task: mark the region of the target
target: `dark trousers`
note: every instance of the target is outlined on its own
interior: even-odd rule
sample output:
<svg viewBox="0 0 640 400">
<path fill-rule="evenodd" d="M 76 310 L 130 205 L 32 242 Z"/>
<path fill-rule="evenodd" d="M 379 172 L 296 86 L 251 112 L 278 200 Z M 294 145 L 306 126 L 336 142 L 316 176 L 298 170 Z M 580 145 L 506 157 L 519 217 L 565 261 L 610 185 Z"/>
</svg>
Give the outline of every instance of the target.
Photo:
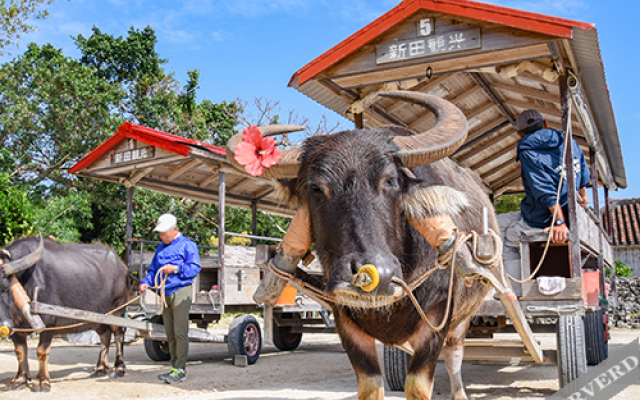
<svg viewBox="0 0 640 400">
<path fill-rule="evenodd" d="M 172 367 L 186 370 L 186 364 L 188 356 L 188 351 L 189 343 L 188 339 L 189 321 L 189 310 L 192 303 L 192 285 L 180 289 L 170 295 L 166 296 L 166 301 L 167 305 L 163 312 L 163 319 L 165 330 L 168 340 L 170 353 L 171 357 Z"/>
</svg>

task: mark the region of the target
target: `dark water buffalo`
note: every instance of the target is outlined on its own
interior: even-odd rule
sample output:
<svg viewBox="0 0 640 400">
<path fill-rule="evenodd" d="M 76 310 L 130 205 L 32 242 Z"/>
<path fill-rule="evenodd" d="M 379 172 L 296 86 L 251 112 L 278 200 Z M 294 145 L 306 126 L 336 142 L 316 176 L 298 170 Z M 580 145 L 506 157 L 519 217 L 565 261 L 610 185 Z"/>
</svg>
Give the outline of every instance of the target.
<svg viewBox="0 0 640 400">
<path fill-rule="evenodd" d="M 112 249 L 102 244 L 61 244 L 51 240 L 35 238 L 27 238 L 15 242 L 4 248 L 0 254 L 0 327 L 11 331 L 19 366 L 17 374 L 10 384 L 13 389 L 28 385 L 29 377 L 26 334 L 13 330 L 30 327 L 20 311 L 15 306 L 13 297 L 9 288 L 11 278 L 15 276 L 31 299 L 34 295 L 35 287 L 39 287 L 38 298 L 40 302 L 102 313 L 106 313 L 125 303 L 128 297 L 127 268 Z M 37 352 L 39 367 L 35 391 L 49 391 L 51 386 L 47 366 L 53 334 L 79 332 L 93 329 L 100 335 L 101 347 L 98 361 L 91 376 L 102 376 L 108 373 L 108 353 L 111 335 L 115 335 L 116 353 L 112 376 L 117 377 L 123 376 L 125 372 L 123 353 L 124 328 L 93 324 L 88 324 L 77 328 L 59 331 L 41 331 Z M 42 320 L 47 327 L 59 327 L 77 323 L 78 321 L 45 315 L 41 315 Z M 122 316 L 126 310 L 122 309 L 114 314 Z"/>
<path fill-rule="evenodd" d="M 436 362 L 443 347 L 454 400 L 467 399 L 460 374 L 464 339 L 472 318 L 489 289 L 478 281 L 466 286 L 465 279 L 453 276 L 453 308 L 443 329 L 437 332 L 424 323 L 393 277 L 410 282 L 433 265 L 439 253 L 409 222 L 408 214 L 415 218 L 448 214 L 461 232 L 482 231 L 482 208 L 494 209 L 479 180 L 470 170 L 462 168 L 447 158 L 466 138 L 466 120 L 459 110 L 446 101 L 422 94 L 386 93 L 428 107 L 437 115 L 438 123 L 429 131 L 421 134 L 399 127 L 385 127 L 372 130 L 353 130 L 307 139 L 301 148 L 284 151 L 278 164 L 268 170 L 265 175 L 278 178 L 301 208 L 308 208 L 310 237 L 325 273 L 326 291 L 335 297 L 334 313 L 340 337 L 357 375 L 359 399 L 384 399 L 384 386 L 375 344 L 375 338 L 387 345 L 400 345 L 408 342 L 415 351 L 408 368 L 405 392 L 408 399 L 431 399 Z M 438 325 L 445 315 L 450 270 L 442 270 L 435 273 L 413 292 L 432 325 Z M 351 283 L 360 266 L 373 263 L 379 272 L 381 282 L 374 290 L 367 292 Z M 458 262 L 477 267 L 465 245 L 458 252 Z M 498 232 L 495 216 L 490 212 L 489 227 Z M 231 154 L 239 138 L 229 144 Z"/>
</svg>

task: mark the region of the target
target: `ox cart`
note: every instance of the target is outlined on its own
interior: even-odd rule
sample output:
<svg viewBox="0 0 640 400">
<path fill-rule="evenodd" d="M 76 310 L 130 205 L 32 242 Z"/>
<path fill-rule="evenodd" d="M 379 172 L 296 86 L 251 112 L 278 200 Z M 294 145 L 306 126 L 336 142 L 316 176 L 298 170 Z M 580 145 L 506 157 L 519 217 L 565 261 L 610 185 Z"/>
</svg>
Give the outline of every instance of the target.
<svg viewBox="0 0 640 400">
<path fill-rule="evenodd" d="M 491 200 L 524 192 L 516 150 L 519 138 L 516 127 L 516 116 L 525 109 L 536 108 L 550 127 L 565 132 L 569 140 L 575 140 L 585 153 L 591 173 L 592 209 L 578 207 L 574 190 L 568 192 L 568 217 L 571 228 L 568 244 L 550 246 L 538 269 L 548 236 L 537 234 L 524 234 L 520 239 L 521 262 L 508 273 L 519 279 L 534 278 L 521 285 L 514 285 L 518 301 L 511 302 L 501 298 L 487 298 L 472 323 L 470 337 L 465 344 L 465 359 L 486 362 L 557 364 L 561 387 L 607 357 L 607 304 L 616 301 L 615 280 L 607 296 L 605 288 L 605 271 L 615 278 L 608 192 L 626 187 L 626 179 L 616 124 L 607 86 L 595 25 L 474 2 L 406 0 L 295 72 L 288 85 L 353 122 L 357 128 L 374 128 L 390 124 L 424 132 L 434 125 L 435 117 L 414 105 L 379 95 L 384 91 L 399 90 L 431 94 L 453 102 L 464 114 L 468 122 L 468 135 L 465 141 L 449 158 L 477 174 Z M 402 390 L 410 349 L 385 348 L 386 381 L 392 389 Z M 567 287 L 559 293 L 549 296 L 541 294 L 535 279 L 544 276 L 563 277 Z M 557 347 L 555 351 L 541 351 L 536 333 L 556 333 Z M 506 343 L 493 337 L 500 332 L 517 332 L 521 339 L 518 343 Z M 575 187 L 574 164 L 566 162 L 567 187 Z"/>
<path fill-rule="evenodd" d="M 198 326 L 190 331 L 190 340 L 227 343 L 232 356 L 246 356 L 249 364 L 256 362 L 264 343 L 260 325 L 254 315 L 262 312 L 262 307 L 251 299 L 264 273 L 255 263 L 257 241 L 277 242 L 282 239 L 257 236 L 257 210 L 277 215 L 292 216 L 295 211 L 279 203 L 273 180 L 252 177 L 233 168 L 225 156 L 225 149 L 125 122 L 118 132 L 73 167 L 71 171 L 79 176 L 119 183 L 127 186 L 127 240 L 126 263 L 133 276 L 144 277 L 158 243 L 132 237 L 132 224 L 134 188 L 138 187 L 219 205 L 218 246 L 200 246 L 202 270 L 193 284 L 193 303 L 190 310 L 190 321 Z M 289 290 L 278 306 L 265 310 L 266 324 L 265 340 L 283 350 L 291 350 L 299 345 L 302 333 L 334 331 L 333 322 L 326 308 Z M 128 319 L 72 310 L 34 302 L 38 313 L 59 313 L 86 321 L 103 322 L 135 329 L 138 335 L 144 337 L 145 351 L 152 360 L 160 361 L 170 359 L 161 316 L 156 314 L 159 310 L 158 296 L 152 291 L 147 291 L 138 302 L 128 307 Z M 246 208 L 252 211 L 253 220 L 250 234 L 227 232 L 225 228 L 225 206 Z M 209 333 L 206 328 L 212 323 L 220 320 L 223 314 L 242 314 L 234 320 L 227 335 Z M 252 246 L 235 246 L 224 243 L 229 236 L 243 237 L 252 241 Z M 288 329 L 295 325 L 295 330 Z"/>
</svg>

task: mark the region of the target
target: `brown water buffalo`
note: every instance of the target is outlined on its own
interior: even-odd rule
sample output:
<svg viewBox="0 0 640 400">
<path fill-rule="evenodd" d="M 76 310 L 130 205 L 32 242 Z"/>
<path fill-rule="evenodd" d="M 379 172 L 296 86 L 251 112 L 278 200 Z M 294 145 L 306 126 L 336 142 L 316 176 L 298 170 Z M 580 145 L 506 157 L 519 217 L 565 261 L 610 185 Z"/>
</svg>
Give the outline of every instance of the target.
<svg viewBox="0 0 640 400">
<path fill-rule="evenodd" d="M 388 345 L 410 344 L 415 352 L 408 367 L 405 391 L 407 399 L 431 399 L 436 362 L 443 347 L 450 379 L 453 400 L 467 399 L 461 378 L 463 343 L 470 321 L 490 289 L 478 281 L 468 282 L 454 274 L 453 279 L 452 311 L 448 316 L 443 329 L 437 331 L 426 325 L 393 277 L 409 282 L 432 267 L 439 253 L 409 221 L 427 217 L 450 216 L 460 232 L 482 231 L 482 208 L 494 209 L 479 179 L 468 169 L 462 168 L 447 158 L 466 138 L 466 118 L 456 107 L 441 99 L 421 93 L 387 92 L 385 96 L 400 98 L 427 107 L 437 115 L 438 123 L 428 132 L 418 133 L 399 127 L 383 127 L 372 130 L 352 130 L 307 139 L 301 148 L 283 151 L 278 164 L 266 170 L 265 176 L 277 177 L 301 210 L 308 210 L 308 228 L 311 236 L 303 247 L 312 241 L 324 270 L 326 291 L 335 299 L 333 309 L 340 337 L 358 379 L 358 399 L 384 399 L 384 385 L 374 339 Z M 412 292 L 434 327 L 444 319 L 451 271 L 447 269 L 436 272 Z M 375 289 L 368 291 L 352 283 L 364 264 L 374 265 L 381 280 Z M 459 270 L 483 267 L 473 261 L 468 246 L 463 246 L 457 253 Z M 229 157 L 233 160 L 233 151 L 240 139 L 237 135 L 229 144 Z M 490 211 L 488 226 L 498 232 L 495 215 Z"/>
<path fill-rule="evenodd" d="M 16 376 L 10 386 L 15 389 L 28 386 L 29 376 L 27 349 L 27 333 L 15 331 L 30 327 L 22 313 L 16 306 L 15 286 L 22 286 L 32 300 L 35 289 L 39 288 L 38 301 L 45 303 L 101 313 L 106 313 L 126 303 L 128 295 L 127 268 L 112 249 L 102 244 L 62 244 L 42 238 L 33 237 L 16 241 L 0 251 L 0 332 L 11 334 L 19 364 Z M 115 335 L 116 353 L 112 377 L 122 377 L 125 372 L 123 353 L 124 328 L 95 324 L 87 324 L 77 328 L 58 331 L 45 331 L 40 333 L 37 355 L 39 366 L 35 391 L 49 391 L 51 387 L 47 366 L 53 334 L 79 332 L 93 329 L 100 335 L 101 347 L 98 362 L 92 373 L 93 377 L 106 375 L 109 369 L 108 354 L 111 336 Z M 48 327 L 60 327 L 74 324 L 78 321 L 41 314 L 42 321 Z M 113 314 L 122 316 L 126 310 L 122 309 Z"/>
</svg>

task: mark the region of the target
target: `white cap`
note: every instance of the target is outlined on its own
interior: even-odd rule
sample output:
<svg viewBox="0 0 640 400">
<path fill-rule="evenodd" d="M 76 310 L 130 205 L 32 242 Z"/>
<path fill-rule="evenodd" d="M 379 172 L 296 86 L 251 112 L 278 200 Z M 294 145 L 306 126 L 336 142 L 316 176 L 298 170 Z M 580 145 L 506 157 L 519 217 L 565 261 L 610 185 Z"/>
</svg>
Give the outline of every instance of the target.
<svg viewBox="0 0 640 400">
<path fill-rule="evenodd" d="M 166 232 L 172 228 L 177 227 L 177 219 L 174 215 L 170 214 L 162 214 L 158 219 L 157 224 L 154 230 L 156 232 Z"/>
</svg>

